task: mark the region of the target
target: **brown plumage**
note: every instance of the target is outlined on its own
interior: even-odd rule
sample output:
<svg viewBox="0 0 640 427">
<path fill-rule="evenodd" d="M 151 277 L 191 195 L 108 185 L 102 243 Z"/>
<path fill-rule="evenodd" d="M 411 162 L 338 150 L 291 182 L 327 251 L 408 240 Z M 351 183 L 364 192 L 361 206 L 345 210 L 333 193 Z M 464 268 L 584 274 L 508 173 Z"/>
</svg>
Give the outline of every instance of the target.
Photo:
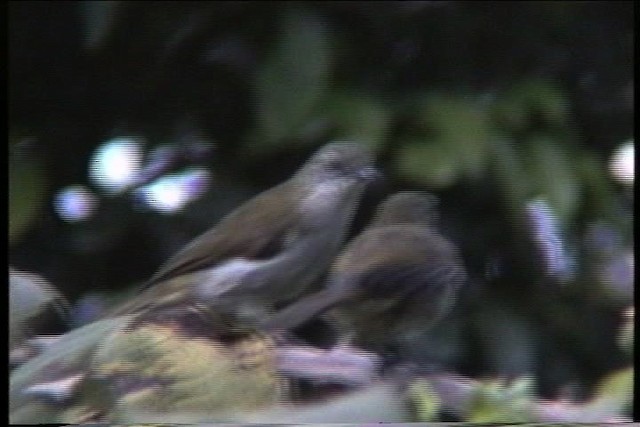
<svg viewBox="0 0 640 427">
<path fill-rule="evenodd" d="M 391 196 L 382 203 L 372 223 L 344 249 L 333 265 L 325 289 L 292 304 L 279 312 L 264 324 L 265 329 L 291 329 L 330 309 L 340 325 L 352 333 L 357 343 L 373 349 L 384 348 L 386 343 L 397 342 L 427 330 L 449 311 L 459 288 L 466 279 L 465 269 L 456 247 L 434 229 L 435 215 L 433 198 L 421 192 L 400 192 Z"/>
<path fill-rule="evenodd" d="M 249 313 L 251 317 L 260 316 L 259 312 L 275 303 L 296 297 L 326 269 L 339 249 L 363 191 L 366 182 L 374 177 L 373 158 L 366 148 L 356 143 L 337 142 L 326 145 L 316 152 L 291 179 L 253 198 L 222 219 L 217 225 L 194 240 L 170 259 L 147 283 L 146 290 L 133 301 L 117 310 L 114 314 L 130 313 L 148 308 L 176 304 L 188 297 L 223 309 Z"/>
</svg>

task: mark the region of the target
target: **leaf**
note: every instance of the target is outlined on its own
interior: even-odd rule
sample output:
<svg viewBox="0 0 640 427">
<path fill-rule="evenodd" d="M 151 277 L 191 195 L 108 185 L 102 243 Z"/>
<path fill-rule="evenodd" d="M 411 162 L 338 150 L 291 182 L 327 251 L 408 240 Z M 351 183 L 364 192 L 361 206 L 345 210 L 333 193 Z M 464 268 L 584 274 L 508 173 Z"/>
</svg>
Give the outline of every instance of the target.
<svg viewBox="0 0 640 427">
<path fill-rule="evenodd" d="M 609 402 L 613 406 L 617 406 L 621 411 L 623 407 L 630 405 L 632 402 L 634 391 L 633 383 L 634 381 L 634 369 L 629 367 L 615 371 L 604 377 L 596 387 L 596 390 L 594 402 Z"/>
<path fill-rule="evenodd" d="M 486 381 L 476 390 L 476 394 L 469 415 L 468 420 L 475 423 L 523 423 L 535 421 L 532 412 L 534 396 L 534 384 L 532 379 L 527 377 L 520 377 L 508 385 L 502 380 Z"/>
<path fill-rule="evenodd" d="M 256 80 L 257 112 L 260 129 L 263 139 L 256 139 L 255 144 L 270 144 L 289 136 L 303 126 L 313 108 L 323 95 L 328 85 L 331 62 L 330 44 L 327 38 L 328 29 L 319 18 L 297 8 L 291 10 L 285 15 L 274 51 L 260 70 Z"/>
<path fill-rule="evenodd" d="M 384 143 L 389 134 L 392 117 L 390 109 L 377 99 L 365 94 L 344 92 L 336 92 L 324 103 L 320 105 L 319 114 L 326 114 L 337 129 L 334 138 L 362 141 L 374 150 Z"/>
<path fill-rule="evenodd" d="M 438 94 L 428 96 L 425 104 L 419 112 L 419 117 L 430 136 L 429 141 L 435 144 L 446 146 L 455 157 L 461 173 L 471 177 L 478 177 L 485 169 L 488 153 L 488 140 L 490 133 L 489 121 L 485 111 L 472 99 L 467 99 L 456 96 L 447 96 Z"/>
<path fill-rule="evenodd" d="M 503 135 L 497 134 L 491 138 L 491 171 L 495 178 L 496 183 L 509 213 L 516 222 L 522 217 L 522 209 L 530 193 L 530 182 L 525 172 L 524 165 L 513 140 Z"/>
<path fill-rule="evenodd" d="M 459 172 L 459 164 L 456 163 L 456 159 L 452 152 L 445 146 L 441 144 L 428 144 L 420 140 L 405 141 L 394 159 L 394 167 L 400 176 L 406 179 L 416 181 L 428 187 L 439 189 L 448 187 L 454 184 Z"/>
<path fill-rule="evenodd" d="M 576 174 L 576 169 L 572 163 L 571 158 L 579 155 L 570 156 L 565 147 L 564 141 L 557 141 L 545 135 L 540 135 L 528 138 L 524 151 L 521 155 L 526 168 L 529 172 L 529 180 L 531 184 L 531 191 L 536 192 L 530 196 L 543 195 L 563 223 L 571 221 L 581 199 L 581 189 Z"/>
<path fill-rule="evenodd" d="M 485 110 L 474 101 L 457 96 L 438 94 L 429 94 L 425 99 L 420 99 L 412 108 L 415 112 L 416 121 L 412 136 L 406 136 L 394 162 L 401 176 L 417 181 L 428 186 L 442 189 L 452 185 L 463 176 L 478 178 L 487 168 L 490 151 L 489 139 L 490 135 L 490 124 Z"/>
<path fill-rule="evenodd" d="M 441 403 L 440 397 L 435 393 L 426 380 L 420 379 L 412 383 L 409 387 L 408 392 L 416 410 L 417 421 L 424 422 L 434 421 L 436 418 L 440 409 Z"/>
<path fill-rule="evenodd" d="M 536 116 L 542 119 L 543 123 L 549 126 L 563 126 L 568 122 L 569 108 L 569 103 L 565 94 L 552 82 L 542 80 L 530 79 L 515 85 L 498 99 L 494 108 L 494 114 L 497 121 L 507 132 L 519 132 L 527 130 L 534 122 Z"/>
<path fill-rule="evenodd" d="M 40 163 L 36 160 L 32 158 L 13 158 L 9 164 L 9 238 L 10 244 L 15 244 L 20 238 L 34 223 L 38 216 L 46 199 L 46 180 L 44 172 Z"/>
</svg>

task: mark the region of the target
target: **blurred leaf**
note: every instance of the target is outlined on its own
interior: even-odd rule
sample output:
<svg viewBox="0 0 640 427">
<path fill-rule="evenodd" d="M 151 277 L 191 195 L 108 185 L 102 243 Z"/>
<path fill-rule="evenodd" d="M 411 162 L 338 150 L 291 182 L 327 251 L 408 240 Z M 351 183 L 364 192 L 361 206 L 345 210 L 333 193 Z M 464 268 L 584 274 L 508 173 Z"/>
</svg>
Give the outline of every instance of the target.
<svg viewBox="0 0 640 427">
<path fill-rule="evenodd" d="M 331 95 L 324 104 L 319 104 L 318 115 L 327 114 L 337 129 L 335 139 L 345 139 L 362 141 L 371 147 L 374 151 L 384 143 L 389 133 L 392 118 L 390 109 L 378 100 L 366 94 L 343 92 L 338 92 Z"/>
<path fill-rule="evenodd" d="M 604 400 L 616 402 L 620 409 L 631 404 L 633 400 L 634 388 L 633 384 L 634 380 L 634 369 L 630 367 L 615 371 L 604 378 L 596 387 L 595 401 Z"/>
<path fill-rule="evenodd" d="M 569 111 L 569 103 L 564 93 L 556 85 L 551 82 L 543 80 L 528 79 L 514 86 L 499 98 L 495 106 L 494 112 L 496 119 L 504 129 L 510 132 L 521 132 L 526 130 L 534 124 L 534 116 L 542 119 L 543 123 L 554 126 L 564 126 L 567 122 Z"/>
<path fill-rule="evenodd" d="M 536 409 L 536 415 L 540 420 L 557 422 L 562 421 L 568 422 L 599 423 L 632 421 L 625 416 L 630 415 L 634 395 L 633 386 L 634 368 L 628 367 L 613 372 L 608 375 L 597 385 L 595 394 L 593 398 L 583 403 L 576 404 L 564 401 L 541 402 Z"/>
<path fill-rule="evenodd" d="M 605 166 L 595 153 L 586 151 L 572 160 L 582 182 L 585 194 L 583 198 L 585 202 L 587 214 L 590 217 L 608 221 L 614 224 L 627 235 L 631 238 L 633 235 L 633 221 L 629 221 L 629 216 L 621 215 L 620 206 L 620 201 L 616 196 L 616 192 L 613 185 L 606 172 Z"/>
<path fill-rule="evenodd" d="M 327 87 L 331 65 L 330 43 L 327 39 L 328 28 L 316 16 L 295 7 L 285 14 L 274 51 L 259 71 L 256 82 L 258 117 L 262 138 L 254 142 L 258 144 L 272 144 L 290 135 L 303 126 L 314 106 L 324 94 Z"/>
<path fill-rule="evenodd" d="M 550 204 L 562 223 L 572 220 L 581 198 L 581 189 L 576 174 L 576 169 L 566 148 L 566 144 L 546 136 L 532 136 L 527 141 L 524 151 L 521 155 L 526 168 L 531 186 L 531 190 L 537 194 L 531 194 L 534 198 L 542 194 Z M 572 157 L 578 157 L 580 153 L 575 153 Z"/>
<path fill-rule="evenodd" d="M 583 423 L 598 423 L 597 425 L 604 423 L 612 423 L 631 422 L 630 414 L 633 401 L 633 369 L 628 368 L 613 374 L 615 381 L 620 380 L 626 384 L 624 388 L 624 393 L 618 396 L 612 398 L 609 396 L 597 396 L 584 403 L 574 403 L 566 400 L 548 401 L 541 401 L 535 408 L 533 412 L 537 420 L 546 422 Z"/>
<path fill-rule="evenodd" d="M 436 418 L 440 409 L 441 403 L 440 398 L 429 385 L 427 381 L 419 379 L 410 385 L 408 392 L 416 411 L 416 420 L 414 421 L 425 422 L 434 421 Z"/>
<path fill-rule="evenodd" d="M 34 222 L 41 210 L 46 198 L 46 179 L 44 171 L 39 161 L 29 156 L 12 156 L 9 165 L 9 238 L 10 244 L 15 244 Z"/>
<path fill-rule="evenodd" d="M 459 166 L 454 155 L 449 148 L 441 144 L 428 144 L 420 140 L 403 142 L 394 159 L 394 168 L 401 177 L 418 182 L 428 187 L 433 188 L 440 189 L 448 187 L 454 184 L 459 172 Z"/>
<path fill-rule="evenodd" d="M 517 218 L 521 218 L 522 208 L 530 192 L 530 184 L 520 157 L 518 153 L 513 140 L 506 136 L 496 134 L 491 140 L 491 157 L 492 161 L 491 170 L 494 176 L 498 189 L 507 207 L 506 211 L 512 215 L 512 219 Z"/>
<path fill-rule="evenodd" d="M 523 377 L 514 381 L 510 384 L 506 384 L 503 380 L 488 381 L 484 383 L 477 389 L 469 416 L 468 421 L 479 423 L 503 423 L 528 422 L 533 421 L 531 411 L 533 400 L 535 397 L 533 380 L 527 377 Z"/>
<path fill-rule="evenodd" d="M 452 185 L 462 176 L 477 178 L 485 171 L 488 162 L 490 128 L 485 111 L 474 102 L 460 97 L 437 94 L 429 94 L 414 107 L 417 122 L 415 128 L 409 131 L 414 135 L 401 138 L 401 146 L 395 160 L 395 165 L 400 175 L 407 179 L 414 180 L 428 186 L 442 189 Z"/>
<path fill-rule="evenodd" d="M 489 121 L 485 111 L 475 103 L 474 98 L 466 98 L 451 96 L 437 95 L 428 95 L 426 103 L 419 113 L 422 123 L 429 135 L 433 137 L 428 139 L 434 144 L 442 145 L 448 148 L 455 157 L 455 161 L 460 164 L 460 172 L 472 177 L 477 177 L 484 171 L 488 153 L 488 140 L 490 133 Z"/>
</svg>

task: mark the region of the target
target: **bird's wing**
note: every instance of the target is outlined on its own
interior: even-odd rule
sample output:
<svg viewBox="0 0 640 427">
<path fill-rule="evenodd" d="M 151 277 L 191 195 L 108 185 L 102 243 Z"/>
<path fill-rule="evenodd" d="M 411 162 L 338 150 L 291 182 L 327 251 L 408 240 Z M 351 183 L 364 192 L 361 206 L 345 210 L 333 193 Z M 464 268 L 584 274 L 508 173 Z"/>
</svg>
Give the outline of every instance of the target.
<svg viewBox="0 0 640 427">
<path fill-rule="evenodd" d="M 410 298 L 416 294 L 432 293 L 437 296 L 443 287 L 459 287 L 466 279 L 465 270 L 455 263 L 443 261 L 439 263 L 427 262 L 420 264 L 411 264 L 405 265 L 401 264 L 380 266 L 365 273 L 359 281 L 367 288 L 363 290 L 369 299 L 390 298 L 396 297 Z"/>
<path fill-rule="evenodd" d="M 262 329 L 267 331 L 280 330 L 290 330 L 298 327 L 319 315 L 339 304 L 350 296 L 347 292 L 342 292 L 338 289 L 328 287 L 293 303 L 278 312 L 262 324 Z"/>
<path fill-rule="evenodd" d="M 218 225 L 193 241 L 175 255 L 150 279 L 145 288 L 159 282 L 214 266 L 220 262 L 232 258 L 243 258 L 251 260 L 269 259 L 278 255 L 286 247 L 288 238 L 291 233 L 295 233 L 296 219 L 295 211 L 284 209 L 274 209 L 269 204 L 269 195 L 275 190 L 282 190 L 280 186 L 259 195 L 239 208 L 230 215 L 222 220 Z"/>
</svg>

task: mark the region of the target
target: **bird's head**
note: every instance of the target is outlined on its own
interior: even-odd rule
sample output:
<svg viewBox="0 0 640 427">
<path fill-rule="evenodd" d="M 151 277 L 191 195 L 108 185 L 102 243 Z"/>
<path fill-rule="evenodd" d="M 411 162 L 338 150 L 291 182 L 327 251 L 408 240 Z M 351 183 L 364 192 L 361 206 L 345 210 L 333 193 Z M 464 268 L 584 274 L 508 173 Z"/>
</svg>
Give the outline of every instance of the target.
<svg viewBox="0 0 640 427">
<path fill-rule="evenodd" d="M 325 145 L 315 152 L 300 170 L 297 175 L 305 180 L 310 180 L 317 184 L 343 181 L 353 183 L 360 182 L 365 183 L 377 178 L 380 174 L 374 167 L 374 156 L 364 145 L 354 142 L 333 142 Z"/>
<path fill-rule="evenodd" d="M 405 224 L 411 224 L 435 226 L 438 220 L 438 200 L 436 196 L 425 192 L 417 191 L 402 191 L 389 196 L 378 208 L 374 221 L 375 226 Z"/>
</svg>

